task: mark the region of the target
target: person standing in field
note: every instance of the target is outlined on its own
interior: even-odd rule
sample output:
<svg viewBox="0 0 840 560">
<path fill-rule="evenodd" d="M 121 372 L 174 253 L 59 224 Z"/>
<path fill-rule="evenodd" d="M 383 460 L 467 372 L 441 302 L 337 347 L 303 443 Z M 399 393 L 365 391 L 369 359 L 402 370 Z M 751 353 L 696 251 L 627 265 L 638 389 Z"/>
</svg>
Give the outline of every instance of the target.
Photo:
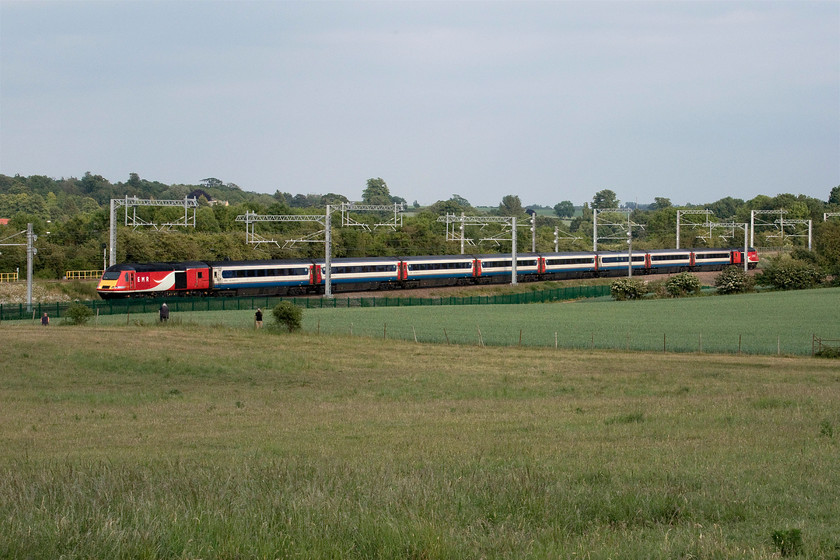
<svg viewBox="0 0 840 560">
<path fill-rule="evenodd" d="M 48 326 L 50 322 L 50 319 L 47 313 L 45 312 L 42 317 L 41 320 L 41 325 L 44 326 Z"/>
<path fill-rule="evenodd" d="M 258 329 L 262 328 L 263 322 L 263 313 L 261 310 L 261 308 L 257 308 L 257 309 L 255 313 L 255 328 Z"/>
<path fill-rule="evenodd" d="M 161 304 L 160 311 L 159 310 L 160 318 L 160 322 L 164 322 L 168 321 L 169 317 L 169 309 L 166 303 L 165 302 Z"/>
</svg>

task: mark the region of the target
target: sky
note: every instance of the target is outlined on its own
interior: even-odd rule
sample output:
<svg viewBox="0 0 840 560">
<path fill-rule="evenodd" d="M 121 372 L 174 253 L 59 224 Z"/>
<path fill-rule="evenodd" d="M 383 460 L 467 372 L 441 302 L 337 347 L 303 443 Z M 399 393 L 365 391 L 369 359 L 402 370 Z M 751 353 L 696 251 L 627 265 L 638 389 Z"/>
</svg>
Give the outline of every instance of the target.
<svg viewBox="0 0 840 560">
<path fill-rule="evenodd" d="M 459 194 L 475 205 L 497 205 L 506 194 L 518 194 L 523 204 L 553 205 L 560 201 L 589 202 L 598 190 L 613 189 L 621 202 L 651 203 L 655 197 L 667 197 L 675 204 L 712 202 L 728 196 L 744 199 L 787 192 L 827 200 L 831 188 L 840 184 L 840 1 L 430 1 L 22 1 L 0 0 L 0 174 L 80 178 L 87 171 L 119 183 L 134 173 L 152 182 L 195 184 L 210 176 L 255 192 L 337 193 L 359 201 L 369 178 L 384 178 L 392 194 L 425 205 Z"/>
</svg>

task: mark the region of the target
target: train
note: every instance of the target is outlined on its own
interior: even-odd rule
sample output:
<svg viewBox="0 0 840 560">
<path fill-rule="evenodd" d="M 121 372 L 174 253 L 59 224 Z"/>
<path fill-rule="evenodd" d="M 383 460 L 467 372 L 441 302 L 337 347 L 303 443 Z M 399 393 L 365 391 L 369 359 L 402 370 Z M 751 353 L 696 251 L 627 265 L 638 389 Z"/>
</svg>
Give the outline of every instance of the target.
<svg viewBox="0 0 840 560">
<path fill-rule="evenodd" d="M 292 296 L 324 293 L 327 280 L 325 259 L 285 259 L 281 260 L 215 261 L 195 261 L 160 263 L 127 263 L 110 266 L 104 272 L 97 286 L 97 291 L 102 299 L 141 297 L 206 296 Z M 501 254 L 336 258 L 330 260 L 329 277 L 331 291 L 335 293 L 498 283 L 510 283 L 513 273 L 513 255 Z M 755 249 L 722 248 L 682 249 L 549 253 L 522 253 L 516 255 L 516 276 L 518 282 L 562 280 L 626 275 L 630 266 L 634 275 L 723 270 L 727 266 L 745 266 L 756 268 L 759 259 Z"/>
</svg>

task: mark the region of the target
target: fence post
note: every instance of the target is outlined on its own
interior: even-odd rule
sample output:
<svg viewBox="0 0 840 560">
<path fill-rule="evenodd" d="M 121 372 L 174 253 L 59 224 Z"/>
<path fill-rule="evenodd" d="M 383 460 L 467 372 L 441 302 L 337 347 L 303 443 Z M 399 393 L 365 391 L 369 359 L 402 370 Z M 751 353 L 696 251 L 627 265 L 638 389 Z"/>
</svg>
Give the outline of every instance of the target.
<svg viewBox="0 0 840 560">
<path fill-rule="evenodd" d="M 739 335 L 738 354 L 740 355 L 741 354 L 741 350 L 742 336 L 743 335 L 739 334 Z"/>
</svg>

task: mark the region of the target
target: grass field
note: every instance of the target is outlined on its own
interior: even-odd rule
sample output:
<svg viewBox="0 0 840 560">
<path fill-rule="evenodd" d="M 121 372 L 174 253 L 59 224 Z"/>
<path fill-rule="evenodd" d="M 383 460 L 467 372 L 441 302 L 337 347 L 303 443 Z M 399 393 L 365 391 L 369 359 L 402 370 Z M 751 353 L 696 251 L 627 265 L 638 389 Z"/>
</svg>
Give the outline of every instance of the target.
<svg viewBox="0 0 840 560">
<path fill-rule="evenodd" d="M 593 348 L 680 352 L 733 353 L 811 355 L 812 335 L 840 340 L 840 288 L 747 294 L 738 296 L 722 296 L 618 302 L 608 300 L 586 300 L 553 304 L 329 309 L 309 309 L 304 312 L 304 329 L 309 332 L 348 334 L 370 337 L 471 345 L 536 346 L 585 349 Z M 183 322 L 250 328 L 253 324 L 253 311 L 181 312 L 172 316 Z M 136 315 L 129 316 L 99 317 L 99 324 L 153 323 L 157 315 Z"/>
<path fill-rule="evenodd" d="M 190 324 L 50 328 L 4 323 L 0 327 L 0 558 L 778 558 L 781 550 L 772 535 L 790 534 L 803 557 L 840 558 L 840 468 L 840 370 L 836 361 L 794 357 L 675 354 L 434 345 L 310 334 L 280 335 L 264 330 Z"/>
</svg>

